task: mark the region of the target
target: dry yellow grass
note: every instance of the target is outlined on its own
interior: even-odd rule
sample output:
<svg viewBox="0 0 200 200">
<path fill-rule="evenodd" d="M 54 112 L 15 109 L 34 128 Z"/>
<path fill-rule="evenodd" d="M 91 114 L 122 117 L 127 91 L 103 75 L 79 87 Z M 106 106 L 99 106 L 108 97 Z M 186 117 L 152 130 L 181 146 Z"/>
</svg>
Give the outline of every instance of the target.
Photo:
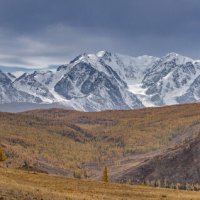
<svg viewBox="0 0 200 200">
<path fill-rule="evenodd" d="M 0 199 L 5 200 L 29 200 L 33 199 L 38 200 L 64 200 L 68 199 L 77 200 L 132 200 L 165 200 L 195 200 L 200 199 L 200 192 L 177 191 L 179 190 L 162 189 L 140 186 L 123 185 L 90 181 L 86 181 L 61 177 L 57 176 L 51 176 L 43 174 L 37 173 L 27 172 L 16 170 L 0 168 Z"/>
</svg>

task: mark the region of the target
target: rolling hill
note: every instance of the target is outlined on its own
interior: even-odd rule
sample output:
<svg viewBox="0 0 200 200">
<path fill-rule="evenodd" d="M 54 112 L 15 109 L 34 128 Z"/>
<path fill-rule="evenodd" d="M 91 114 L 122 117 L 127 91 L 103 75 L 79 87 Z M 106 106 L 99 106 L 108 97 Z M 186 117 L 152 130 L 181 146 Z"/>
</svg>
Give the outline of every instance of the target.
<svg viewBox="0 0 200 200">
<path fill-rule="evenodd" d="M 120 111 L 109 111 L 90 113 L 74 111 L 69 111 L 58 109 L 27 111 L 23 113 L 0 113 L 0 138 L 2 146 L 8 157 L 7 161 L 3 165 L 11 168 L 30 169 L 36 171 L 73 177 L 74 176 L 99 180 L 104 166 L 109 166 L 111 181 L 118 182 L 128 181 L 131 177 L 125 178 L 127 174 L 148 163 L 155 163 L 156 156 L 164 157 L 171 147 L 183 145 L 182 149 L 185 149 L 185 142 L 198 137 L 200 118 L 200 104 L 196 104 L 180 105 L 160 108 L 148 108 L 140 110 Z M 159 165 L 153 164 L 150 166 L 154 166 L 159 169 Z M 195 157 L 198 161 L 199 157 Z"/>
</svg>

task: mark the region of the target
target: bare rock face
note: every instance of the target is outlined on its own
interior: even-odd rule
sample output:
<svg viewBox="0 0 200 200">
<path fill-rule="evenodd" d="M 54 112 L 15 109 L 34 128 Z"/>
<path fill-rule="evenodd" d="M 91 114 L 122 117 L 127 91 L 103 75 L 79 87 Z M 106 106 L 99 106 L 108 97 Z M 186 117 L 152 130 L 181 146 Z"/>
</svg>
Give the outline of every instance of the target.
<svg viewBox="0 0 200 200">
<path fill-rule="evenodd" d="M 33 103 L 40 103 L 43 101 L 38 97 L 25 92 L 17 90 L 14 86 L 13 87 L 12 81 L 6 74 L 0 71 L 0 104 L 9 103 L 24 102 Z"/>
</svg>

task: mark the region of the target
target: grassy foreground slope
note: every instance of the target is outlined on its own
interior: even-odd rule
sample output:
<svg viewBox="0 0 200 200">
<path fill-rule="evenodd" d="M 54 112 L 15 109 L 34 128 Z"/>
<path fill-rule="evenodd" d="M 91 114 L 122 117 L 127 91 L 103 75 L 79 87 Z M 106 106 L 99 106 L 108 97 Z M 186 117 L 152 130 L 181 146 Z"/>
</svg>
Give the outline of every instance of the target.
<svg viewBox="0 0 200 200">
<path fill-rule="evenodd" d="M 167 147 L 174 141 L 182 137 L 187 129 L 199 123 L 200 123 L 200 104 L 191 104 L 187 105 L 172 106 L 160 108 L 148 108 L 140 110 L 120 111 L 109 111 L 93 113 L 88 113 L 73 111 L 69 111 L 57 109 L 45 110 L 38 110 L 15 114 L 7 113 L 0 113 L 0 142 L 9 159 L 4 163 L 9 167 L 30 167 L 53 173 L 72 175 L 75 170 L 82 175 L 86 173 L 89 177 L 93 175 L 92 169 L 101 169 L 105 164 L 120 165 L 119 159 L 127 156 L 149 152 Z"/>
<path fill-rule="evenodd" d="M 161 189 L 139 186 L 135 186 L 115 184 L 106 183 L 90 181 L 86 181 L 74 179 L 65 178 L 57 176 L 52 176 L 38 173 L 34 173 L 8 169 L 0 168 L 0 199 L 3 200 L 42 200 L 71 200 L 69 199 L 78 200 L 100 200 L 104 199 L 115 200 L 148 200 L 160 200 L 164 199 L 173 200 L 195 200 L 200 199 L 199 192 L 193 192 L 181 191 L 166 189 Z"/>
</svg>

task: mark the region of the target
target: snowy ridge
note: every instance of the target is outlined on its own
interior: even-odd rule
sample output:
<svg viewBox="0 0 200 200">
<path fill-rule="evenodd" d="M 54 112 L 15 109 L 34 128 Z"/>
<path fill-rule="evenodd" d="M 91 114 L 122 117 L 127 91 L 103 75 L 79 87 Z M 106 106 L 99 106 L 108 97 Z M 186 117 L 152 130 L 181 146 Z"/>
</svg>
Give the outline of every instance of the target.
<svg viewBox="0 0 200 200">
<path fill-rule="evenodd" d="M 200 101 L 200 61 L 196 60 L 174 53 L 170 53 L 160 58 L 145 55 L 137 57 L 133 57 L 105 51 L 101 51 L 94 54 L 83 54 L 78 56 L 69 63 L 61 66 L 55 71 L 37 71 L 28 74 L 26 73 L 18 77 L 10 73 L 4 73 L 0 71 L 0 104 L 9 103 L 28 103 L 51 104 L 58 104 L 78 110 L 87 111 L 96 111 L 118 109 L 136 109 L 145 107 L 160 106 L 184 103 L 196 102 Z"/>
</svg>

